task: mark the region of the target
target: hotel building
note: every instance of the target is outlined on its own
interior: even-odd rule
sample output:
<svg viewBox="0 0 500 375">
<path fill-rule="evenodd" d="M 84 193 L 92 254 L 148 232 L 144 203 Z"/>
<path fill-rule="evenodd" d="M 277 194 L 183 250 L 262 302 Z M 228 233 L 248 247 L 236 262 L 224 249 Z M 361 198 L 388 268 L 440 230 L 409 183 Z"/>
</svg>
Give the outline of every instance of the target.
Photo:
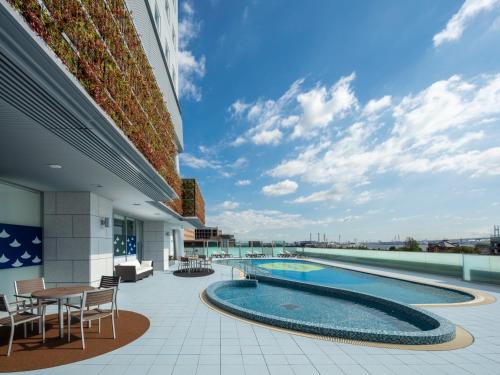
<svg viewBox="0 0 500 375">
<path fill-rule="evenodd" d="M 168 270 L 171 257 L 183 254 L 184 229 L 202 228 L 204 224 L 204 203 L 196 180 L 181 181 L 178 154 L 183 151 L 183 123 L 178 97 L 178 0 L 0 0 L 0 293 L 13 294 L 12 281 L 44 276 L 47 285 L 96 284 L 102 275 L 111 275 L 116 264 L 135 258 L 153 260 L 155 270 Z"/>
</svg>

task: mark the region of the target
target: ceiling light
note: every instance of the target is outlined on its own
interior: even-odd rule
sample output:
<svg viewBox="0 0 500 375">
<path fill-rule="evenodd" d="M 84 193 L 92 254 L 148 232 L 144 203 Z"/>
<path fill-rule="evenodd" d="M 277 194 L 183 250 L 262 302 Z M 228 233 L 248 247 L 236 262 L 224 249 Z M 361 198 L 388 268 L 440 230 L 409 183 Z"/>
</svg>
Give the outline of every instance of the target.
<svg viewBox="0 0 500 375">
<path fill-rule="evenodd" d="M 134 206 L 139 206 L 142 204 L 138 203 L 133 203 Z"/>
<path fill-rule="evenodd" d="M 62 169 L 62 166 L 58 164 L 49 164 L 46 166 L 52 169 Z"/>
</svg>

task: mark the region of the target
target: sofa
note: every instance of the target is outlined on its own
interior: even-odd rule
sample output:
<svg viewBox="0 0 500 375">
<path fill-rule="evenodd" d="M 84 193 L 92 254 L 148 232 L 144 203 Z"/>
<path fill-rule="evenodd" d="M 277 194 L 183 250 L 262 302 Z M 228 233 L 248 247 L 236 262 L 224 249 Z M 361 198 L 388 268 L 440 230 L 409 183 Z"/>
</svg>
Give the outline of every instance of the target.
<svg viewBox="0 0 500 375">
<path fill-rule="evenodd" d="M 151 275 L 153 275 L 153 260 L 144 260 L 140 262 L 136 259 L 122 263 L 115 266 L 115 275 L 121 277 L 121 281 L 131 281 L 135 282 Z"/>
</svg>

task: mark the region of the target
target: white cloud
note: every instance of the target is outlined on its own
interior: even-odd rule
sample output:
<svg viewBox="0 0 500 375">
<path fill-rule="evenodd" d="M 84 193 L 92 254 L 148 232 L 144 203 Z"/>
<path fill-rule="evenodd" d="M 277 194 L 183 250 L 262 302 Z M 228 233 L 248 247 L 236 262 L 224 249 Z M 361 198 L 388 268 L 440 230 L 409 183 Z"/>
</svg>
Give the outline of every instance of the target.
<svg viewBox="0 0 500 375">
<path fill-rule="evenodd" d="M 302 229 L 306 226 L 311 225 L 324 225 L 333 221 L 331 219 L 317 220 L 306 219 L 302 215 L 287 213 L 276 210 L 260 210 L 248 209 L 244 210 L 232 211 L 228 210 L 214 216 L 207 217 L 207 223 L 219 226 L 224 232 L 231 233 L 236 233 L 240 239 L 242 235 L 249 234 L 253 234 L 259 236 L 265 236 L 265 231 L 274 231 L 282 229 L 289 229 L 298 228 Z M 270 234 L 275 236 L 275 233 Z"/>
<path fill-rule="evenodd" d="M 205 76 L 205 58 L 203 55 L 197 60 L 190 51 L 186 50 L 178 51 L 179 75 L 179 87 L 180 95 L 187 98 L 190 98 L 196 101 L 200 101 L 202 98 L 201 88 L 196 82 Z"/>
<path fill-rule="evenodd" d="M 243 180 L 239 180 L 234 184 L 237 186 L 247 186 L 251 184 L 251 181 L 247 179 Z"/>
<path fill-rule="evenodd" d="M 250 105 L 240 100 L 236 100 L 235 102 L 231 104 L 231 105 L 228 109 L 232 116 L 239 116 L 245 111 L 249 108 Z"/>
<path fill-rule="evenodd" d="M 434 46 L 437 47 L 444 43 L 460 39 L 468 23 L 481 12 L 489 11 L 495 7 L 500 5 L 500 0 L 466 0 L 457 13 L 453 15 L 446 25 L 445 29 L 434 35 L 433 40 Z"/>
<path fill-rule="evenodd" d="M 248 159 L 244 157 L 239 157 L 236 161 L 229 165 L 231 168 L 238 169 L 242 168 L 248 165 Z"/>
<path fill-rule="evenodd" d="M 238 202 L 227 200 L 215 207 L 219 209 L 229 210 L 233 210 L 239 208 L 240 204 Z"/>
<path fill-rule="evenodd" d="M 279 143 L 281 139 L 283 134 L 282 133 L 279 129 L 274 129 L 272 130 L 263 130 L 255 134 L 251 137 L 252 141 L 257 145 L 270 144 L 277 144 Z"/>
<path fill-rule="evenodd" d="M 245 138 L 241 136 L 239 136 L 233 141 L 229 144 L 233 147 L 237 147 L 247 142 Z"/>
<path fill-rule="evenodd" d="M 392 97 L 389 95 L 387 95 L 379 99 L 373 99 L 368 102 L 365 106 L 363 110 L 363 115 L 368 116 L 374 115 L 386 109 L 391 106 L 392 101 Z"/>
<path fill-rule="evenodd" d="M 297 96 L 297 100 L 302 108 L 303 114 L 301 121 L 295 126 L 292 134 L 292 138 L 296 138 L 307 137 L 313 134 L 315 129 L 322 128 L 330 124 L 337 117 L 342 118 L 353 108 L 357 106 L 357 99 L 350 85 L 355 78 L 355 73 L 346 77 L 342 77 L 334 86 L 329 89 L 323 86 L 317 87 L 307 92 L 302 93 Z"/>
<path fill-rule="evenodd" d="M 262 193 L 269 196 L 280 196 L 290 194 L 296 191 L 299 185 L 294 181 L 286 179 L 282 181 L 275 184 L 267 185 L 262 188 Z"/>
<path fill-rule="evenodd" d="M 199 158 L 195 156 L 188 153 L 183 153 L 179 155 L 181 163 L 187 166 L 195 169 L 208 168 L 214 169 L 218 168 L 218 166 L 212 162 L 205 159 Z"/>
<path fill-rule="evenodd" d="M 354 73 L 346 77 L 341 77 L 331 88 L 318 83 L 313 89 L 304 90 L 302 86 L 305 80 L 300 79 L 292 83 L 286 92 L 277 99 L 259 99 L 254 102 L 248 103 L 237 99 L 228 109 L 232 116 L 244 119 L 249 123 L 250 129 L 231 143 L 236 146 L 247 140 L 257 145 L 276 145 L 281 143 L 283 139 L 309 138 L 317 134 L 319 130 L 328 126 L 335 120 L 343 118 L 352 110 L 357 108 L 358 102 L 350 85 L 355 77 Z"/>
<path fill-rule="evenodd" d="M 196 38 L 199 34 L 201 27 L 200 23 L 194 19 L 195 12 L 193 4 L 189 1 L 185 0 L 181 7 L 183 11 L 182 18 L 179 23 L 179 50 L 177 56 L 179 67 L 179 96 L 191 99 L 199 102 L 202 98 L 201 88 L 198 83 L 205 75 L 205 69 L 206 61 L 205 56 L 196 57 L 189 49 L 190 42 Z"/>
<path fill-rule="evenodd" d="M 335 188 L 331 189 L 319 191 L 306 196 L 297 197 L 294 201 L 296 203 L 312 203 L 326 201 L 341 201 L 344 197 L 344 192 L 341 190 Z"/>
<path fill-rule="evenodd" d="M 373 191 L 374 190 L 368 190 L 366 191 L 361 192 L 354 197 L 354 202 L 356 205 L 360 205 L 365 204 L 375 199 L 380 199 L 383 195 L 382 193 Z"/>
<path fill-rule="evenodd" d="M 361 119 L 334 136 L 323 135 L 321 140 L 315 140 L 297 154 L 283 160 L 267 173 L 278 178 L 299 178 L 303 181 L 315 185 L 333 185 L 337 189 L 327 188 L 296 199 L 295 203 L 301 203 L 339 200 L 352 197 L 354 202 L 360 204 L 374 198 L 368 193 L 358 197 L 350 192 L 357 187 L 367 184 L 374 175 L 392 172 L 402 174 L 451 172 L 473 177 L 500 175 L 500 147 L 493 147 L 484 142 L 500 121 L 500 75 L 480 76 L 468 81 L 457 75 L 435 83 L 415 94 L 404 97 L 396 103 L 387 106 L 388 98 L 383 105 L 371 104 L 371 108 L 391 109 L 392 119 L 384 118 L 384 123 L 378 123 L 375 118 L 365 119 L 363 112 L 353 115 L 354 119 Z M 339 186 L 346 190 L 337 192 Z"/>
</svg>

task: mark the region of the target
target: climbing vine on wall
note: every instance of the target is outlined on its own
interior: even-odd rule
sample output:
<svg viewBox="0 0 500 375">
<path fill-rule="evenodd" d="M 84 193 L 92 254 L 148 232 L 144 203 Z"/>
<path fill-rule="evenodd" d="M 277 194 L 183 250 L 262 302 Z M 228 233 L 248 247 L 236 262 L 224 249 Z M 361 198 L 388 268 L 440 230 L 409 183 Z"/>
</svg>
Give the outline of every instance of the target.
<svg viewBox="0 0 500 375">
<path fill-rule="evenodd" d="M 123 0 L 8 0 L 11 4 L 24 18 L 30 26 L 49 46 L 78 80 L 99 106 L 111 117 L 114 122 L 141 152 L 180 197 L 182 196 L 182 183 L 175 166 L 176 147 L 174 141 L 175 133 L 170 115 L 129 13 Z M 173 209 L 182 214 L 182 201 L 167 202 Z"/>
</svg>

